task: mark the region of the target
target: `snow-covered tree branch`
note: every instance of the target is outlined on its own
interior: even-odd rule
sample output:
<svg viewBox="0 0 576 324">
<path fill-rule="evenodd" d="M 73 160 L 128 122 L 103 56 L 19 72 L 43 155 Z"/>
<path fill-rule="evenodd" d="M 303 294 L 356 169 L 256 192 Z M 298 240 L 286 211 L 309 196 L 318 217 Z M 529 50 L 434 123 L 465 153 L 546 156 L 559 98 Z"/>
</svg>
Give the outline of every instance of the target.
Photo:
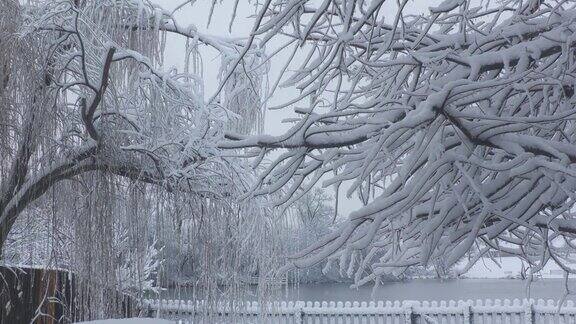
<svg viewBox="0 0 576 324">
<path fill-rule="evenodd" d="M 400 1 L 394 18 L 383 6 L 385 1 L 341 1 L 325 0 L 320 2 L 294 1 L 277 1 L 269 8 L 267 18 L 257 32 L 264 41 L 279 34 L 294 41 L 287 50 L 292 52 L 277 84 L 298 89 L 301 94 L 270 109 L 293 107 L 300 116 L 289 131 L 280 136 L 246 136 L 229 133 L 221 148 L 261 148 L 261 157 L 278 149 L 283 153 L 264 166 L 255 189 L 261 195 L 284 188 L 288 194 L 277 203 L 290 203 L 318 184 L 344 187 L 348 196 L 356 195 L 365 205 L 351 214 L 343 227 L 295 256 L 290 266 L 305 267 L 327 259 L 331 262 L 338 260 L 360 284 L 378 279 L 381 275 L 401 272 L 411 265 L 433 265 L 446 270 L 468 253 L 496 249 L 519 255 L 537 268 L 552 258 L 557 262 L 563 262 L 550 243 L 557 238 L 572 242 L 576 233 L 576 221 L 572 212 L 576 182 L 576 136 L 574 120 L 575 51 L 574 22 L 576 18 L 576 6 L 570 1 L 509 0 L 494 2 L 458 0 L 447 0 L 418 16 L 402 13 L 407 1 Z"/>
</svg>

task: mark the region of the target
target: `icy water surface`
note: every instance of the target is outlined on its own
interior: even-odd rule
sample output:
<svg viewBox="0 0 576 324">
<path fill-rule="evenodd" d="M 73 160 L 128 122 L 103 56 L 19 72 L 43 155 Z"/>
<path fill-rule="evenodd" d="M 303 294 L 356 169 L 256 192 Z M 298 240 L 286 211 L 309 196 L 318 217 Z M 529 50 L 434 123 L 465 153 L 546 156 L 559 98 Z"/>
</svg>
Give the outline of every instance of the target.
<svg viewBox="0 0 576 324">
<path fill-rule="evenodd" d="M 509 299 L 526 297 L 526 281 L 514 279 L 463 279 L 442 281 L 434 279 L 418 279 L 413 281 L 384 283 L 373 293 L 371 286 L 354 289 L 349 288 L 349 284 L 337 283 L 313 284 L 303 284 L 298 287 L 291 287 L 282 290 L 280 298 L 284 300 L 323 301 L 332 301 L 411 300 L 451 300 L 484 299 Z M 558 299 L 563 295 L 564 283 L 562 279 L 540 279 L 533 282 L 530 288 L 531 298 Z M 168 299 L 188 299 L 191 295 L 191 289 L 179 288 L 181 289 L 173 289 L 163 292 L 162 297 Z M 570 288 L 576 292 L 576 280 L 570 280 Z M 571 295 L 569 299 L 576 300 L 576 296 Z"/>
<path fill-rule="evenodd" d="M 328 284 L 302 285 L 296 290 L 289 291 L 288 299 L 295 300 L 328 301 L 332 300 L 339 301 L 401 300 L 449 300 L 486 299 L 526 298 L 526 281 L 511 279 L 466 279 L 443 281 L 431 279 L 421 279 L 407 282 L 394 282 L 382 284 L 374 293 L 372 287 L 364 287 L 357 289 L 350 289 L 348 284 Z M 531 298 L 554 299 L 562 298 L 564 283 L 562 279 L 543 279 L 532 283 L 530 290 Z M 570 287 L 576 288 L 576 280 L 570 282 Z"/>
</svg>

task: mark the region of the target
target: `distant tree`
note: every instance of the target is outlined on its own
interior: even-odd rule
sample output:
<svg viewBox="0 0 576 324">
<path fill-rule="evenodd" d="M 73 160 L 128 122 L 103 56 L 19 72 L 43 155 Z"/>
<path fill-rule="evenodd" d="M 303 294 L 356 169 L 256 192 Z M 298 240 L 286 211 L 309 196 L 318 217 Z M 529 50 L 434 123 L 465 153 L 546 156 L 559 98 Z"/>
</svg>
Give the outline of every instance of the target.
<svg viewBox="0 0 576 324">
<path fill-rule="evenodd" d="M 309 246 L 331 232 L 338 224 L 332 198 L 324 189 L 318 188 L 314 188 L 299 199 L 288 209 L 286 217 L 294 222 L 289 222 L 281 239 L 285 251 L 291 255 Z M 323 264 L 317 264 L 317 265 L 303 269 L 294 273 L 295 279 L 290 279 L 301 283 L 312 282 L 320 282 L 332 280 L 333 276 L 323 273 Z"/>
<path fill-rule="evenodd" d="M 336 219 L 334 208 L 332 206 L 333 203 L 331 197 L 323 190 L 319 188 L 315 188 L 301 197 L 294 205 L 295 213 L 302 225 L 302 227 L 315 231 L 318 235 L 327 233 L 329 226 L 335 223 Z"/>
<path fill-rule="evenodd" d="M 382 275 L 403 271 L 412 265 L 434 265 L 448 270 L 470 251 L 475 251 L 472 263 L 491 249 L 522 256 L 536 271 L 551 259 L 569 273 L 576 272 L 549 242 L 560 236 L 570 245 L 576 233 L 576 220 L 572 212 L 576 187 L 575 56 L 574 22 L 576 5 L 571 1 L 512 0 L 496 1 L 445 0 L 421 16 L 403 13 L 408 1 L 398 1 L 399 12 L 392 16 L 384 1 L 343 1 L 325 0 L 320 2 L 296 1 L 277 1 L 269 8 L 266 21 L 255 32 L 265 40 L 280 34 L 289 41 L 285 48 L 290 54 L 282 71 L 288 71 L 273 84 L 299 89 L 299 95 L 271 108 L 294 107 L 299 116 L 290 130 L 279 136 L 248 136 L 229 134 L 223 148 L 260 148 L 262 157 L 277 149 L 280 153 L 264 165 L 255 194 L 266 194 L 282 188 L 286 194 L 277 204 L 289 203 L 300 199 L 301 193 L 321 182 L 326 186 L 346 183 L 347 196 L 356 195 L 365 205 L 350 214 L 345 225 L 294 256 L 288 267 L 307 267 L 326 259 L 339 260 L 341 266 L 352 268 L 357 284 L 375 281 Z"/>
</svg>

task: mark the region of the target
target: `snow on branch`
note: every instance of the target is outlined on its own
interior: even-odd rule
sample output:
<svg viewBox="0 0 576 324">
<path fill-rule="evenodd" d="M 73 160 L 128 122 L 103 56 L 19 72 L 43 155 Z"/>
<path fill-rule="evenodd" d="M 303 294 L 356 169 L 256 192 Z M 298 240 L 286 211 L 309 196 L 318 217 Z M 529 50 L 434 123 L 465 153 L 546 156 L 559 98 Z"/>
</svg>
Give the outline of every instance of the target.
<svg viewBox="0 0 576 324">
<path fill-rule="evenodd" d="M 509 0 L 478 6 L 472 1 L 445 1 L 420 16 L 405 14 L 401 5 L 393 20 L 382 6 L 384 1 L 326 1 L 318 2 L 318 7 L 294 1 L 274 2 L 258 32 L 266 39 L 278 34 L 300 41 L 295 55 L 290 55 L 280 85 L 299 89 L 299 95 L 273 108 L 291 107 L 301 113 L 291 129 L 281 136 L 228 134 L 219 147 L 225 148 L 260 147 L 264 155 L 276 150 L 288 149 L 264 167 L 254 192 L 259 196 L 283 188 L 289 196 L 279 200 L 278 204 L 294 201 L 289 197 L 319 184 L 326 186 L 348 183 L 346 196 L 357 196 L 365 205 L 350 214 L 342 228 L 294 256 L 287 268 L 308 266 L 326 259 L 340 262 L 341 269 L 351 268 L 357 284 L 378 280 L 381 275 L 401 273 L 413 265 L 435 266 L 439 269 L 448 269 L 470 253 L 474 261 L 489 248 L 519 255 L 536 268 L 554 256 L 554 262 L 566 262 L 547 241 L 563 240 L 570 244 L 574 238 L 573 192 L 576 188 L 576 125 L 574 120 L 576 56 L 574 30 L 576 8 L 571 1 L 525 1 Z"/>
</svg>

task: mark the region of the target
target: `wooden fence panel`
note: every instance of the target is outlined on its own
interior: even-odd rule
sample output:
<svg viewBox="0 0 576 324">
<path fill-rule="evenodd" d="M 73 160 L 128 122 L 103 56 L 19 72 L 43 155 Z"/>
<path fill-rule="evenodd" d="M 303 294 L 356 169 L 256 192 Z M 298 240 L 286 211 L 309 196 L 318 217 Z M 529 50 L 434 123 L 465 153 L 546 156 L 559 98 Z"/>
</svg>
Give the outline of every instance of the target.
<svg viewBox="0 0 576 324">
<path fill-rule="evenodd" d="M 34 323 L 45 324 L 59 323 L 65 318 L 68 311 L 67 304 L 72 298 L 71 282 L 69 274 L 61 271 L 23 268 L 0 267 L 0 323 L 29 323 L 34 320 L 35 314 L 45 314 L 36 318 Z"/>
<path fill-rule="evenodd" d="M 352 323 L 421 324 L 435 323 L 440 324 L 518 324 L 530 323 L 563 324 L 576 323 L 576 307 L 573 301 L 567 301 L 560 308 L 557 302 L 538 300 L 497 300 L 458 301 L 424 302 L 413 301 L 395 302 L 344 303 L 340 302 L 277 302 L 267 304 L 266 310 L 274 310 L 266 315 L 261 314 L 261 305 L 254 302 L 242 303 L 243 307 L 236 309 L 236 318 L 240 318 L 247 323 L 292 323 L 296 324 L 337 323 L 348 324 Z M 165 300 L 143 300 L 142 305 L 150 310 L 150 314 L 164 318 L 180 320 L 184 323 L 234 323 L 231 308 L 225 304 L 219 305 L 221 309 L 216 311 L 221 316 L 218 322 L 203 320 L 201 315 L 203 304 L 198 302 Z"/>
<path fill-rule="evenodd" d="M 90 309 L 92 304 L 91 293 L 93 288 L 87 282 L 76 279 L 72 273 L 62 270 L 42 269 L 0 266 L 0 323 L 26 323 L 45 324 L 68 323 L 76 321 L 93 319 Z M 106 290 L 106 297 L 116 317 L 129 317 L 137 314 L 137 304 L 134 298 L 109 289 L 99 289 Z"/>
</svg>

